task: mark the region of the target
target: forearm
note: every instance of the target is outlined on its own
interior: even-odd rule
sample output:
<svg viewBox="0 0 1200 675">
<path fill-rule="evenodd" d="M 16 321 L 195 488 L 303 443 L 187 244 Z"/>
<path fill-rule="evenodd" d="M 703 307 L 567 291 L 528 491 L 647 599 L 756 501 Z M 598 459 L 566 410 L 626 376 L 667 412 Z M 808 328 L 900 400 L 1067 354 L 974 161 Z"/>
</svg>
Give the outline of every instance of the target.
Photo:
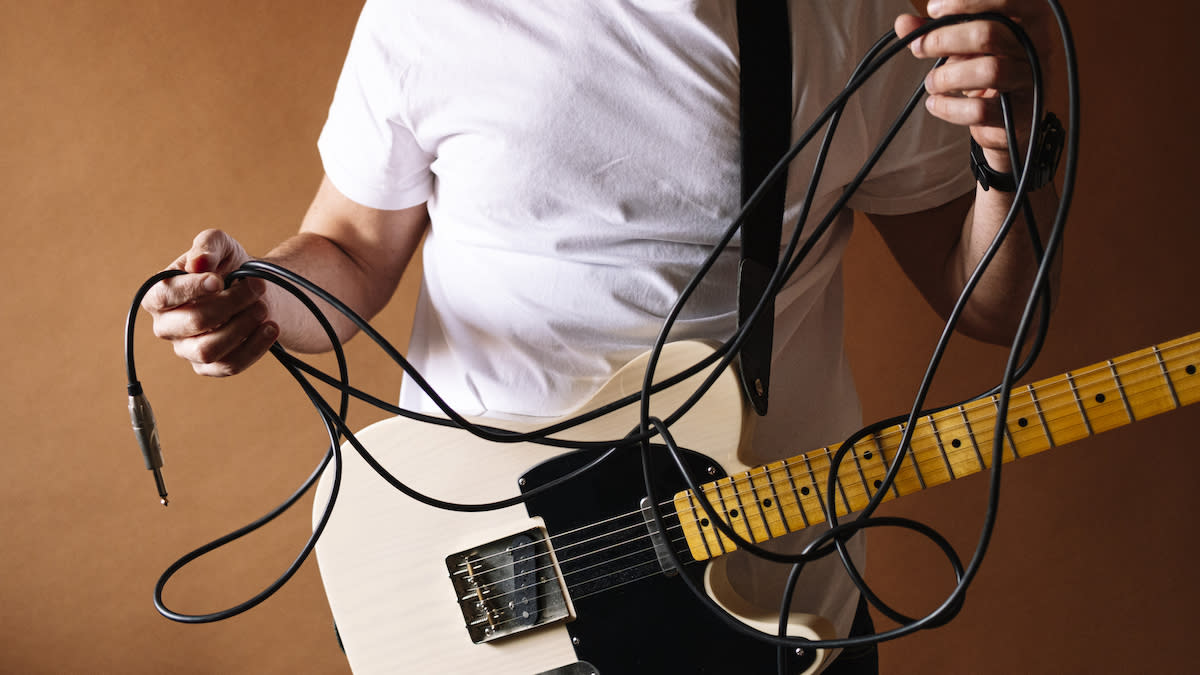
<svg viewBox="0 0 1200 675">
<path fill-rule="evenodd" d="M 358 314 L 370 319 L 383 305 L 368 290 L 372 284 L 362 267 L 336 243 L 321 235 L 309 232 L 300 232 L 271 250 L 263 259 L 287 268 L 313 282 L 345 303 Z M 303 303 L 289 292 L 274 284 L 268 284 L 264 298 L 271 318 L 280 327 L 279 340 L 286 348 L 299 352 L 314 353 L 327 351 L 333 348 L 324 329 L 316 318 Z M 344 342 L 353 336 L 357 330 L 353 323 L 326 303 L 317 300 L 318 306 L 334 328 L 340 342 Z"/>
<path fill-rule="evenodd" d="M 1011 342 L 1032 289 L 1038 265 L 1034 243 L 1022 208 L 1007 237 L 974 289 L 960 319 L 959 331 L 981 340 L 1003 344 Z M 988 249 L 1011 208 L 1013 194 L 977 188 L 974 203 L 963 224 L 961 237 L 949 256 L 946 268 L 947 288 L 956 299 Z M 1052 183 L 1028 194 L 1038 232 L 1039 248 L 1044 246 L 1052 226 L 1057 207 L 1057 199 Z M 1056 256 L 1049 278 L 1052 300 L 1057 292 L 1061 256 Z"/>
</svg>

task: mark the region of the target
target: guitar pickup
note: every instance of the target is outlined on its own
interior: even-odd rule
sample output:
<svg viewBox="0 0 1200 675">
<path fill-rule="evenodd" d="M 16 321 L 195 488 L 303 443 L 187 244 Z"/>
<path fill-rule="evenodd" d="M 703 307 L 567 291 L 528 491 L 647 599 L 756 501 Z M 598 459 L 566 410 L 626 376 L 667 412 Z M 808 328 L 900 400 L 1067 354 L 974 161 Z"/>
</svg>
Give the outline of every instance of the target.
<svg viewBox="0 0 1200 675">
<path fill-rule="evenodd" d="M 551 555 L 544 531 L 535 528 L 447 556 L 446 565 L 467 630 L 473 642 L 478 644 L 516 634 L 568 618 L 569 614 L 561 577 Z"/>
</svg>

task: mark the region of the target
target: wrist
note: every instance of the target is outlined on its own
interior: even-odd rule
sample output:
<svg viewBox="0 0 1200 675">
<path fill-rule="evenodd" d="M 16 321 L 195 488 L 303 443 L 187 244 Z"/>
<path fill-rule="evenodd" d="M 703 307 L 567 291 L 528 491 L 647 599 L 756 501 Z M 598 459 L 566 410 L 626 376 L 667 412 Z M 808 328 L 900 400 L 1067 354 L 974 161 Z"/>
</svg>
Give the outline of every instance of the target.
<svg viewBox="0 0 1200 675">
<path fill-rule="evenodd" d="M 1037 130 L 1032 164 L 1029 168 L 1026 190 L 1033 191 L 1052 181 L 1056 173 L 1065 139 L 1065 134 L 1062 125 L 1053 113 L 1047 113 L 1042 123 Z M 985 191 L 993 189 L 1003 192 L 1016 192 L 1018 178 L 1012 170 L 1012 163 L 1008 149 L 983 148 L 972 137 L 971 141 L 970 164 L 976 178 Z"/>
</svg>

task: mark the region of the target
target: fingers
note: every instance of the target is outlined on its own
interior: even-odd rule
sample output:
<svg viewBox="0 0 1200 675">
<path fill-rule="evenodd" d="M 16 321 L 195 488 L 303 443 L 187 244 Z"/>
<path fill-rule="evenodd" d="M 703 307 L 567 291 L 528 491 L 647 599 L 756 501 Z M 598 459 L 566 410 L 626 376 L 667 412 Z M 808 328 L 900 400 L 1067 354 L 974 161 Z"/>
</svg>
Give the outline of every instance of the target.
<svg viewBox="0 0 1200 675">
<path fill-rule="evenodd" d="M 257 304 L 265 311 L 265 306 L 260 300 L 263 294 L 262 281 L 252 280 L 258 283 L 236 282 L 226 289 L 215 292 L 190 293 L 190 289 L 196 286 L 191 280 L 202 277 L 206 283 L 216 277 L 212 275 L 185 275 L 171 279 L 159 285 L 165 287 L 161 293 L 170 303 L 160 307 L 146 306 L 154 318 L 154 332 L 157 337 L 169 340 L 183 339 L 211 332 L 227 324 L 236 316 Z M 179 288 L 167 282 L 178 282 Z M 147 303 L 151 300 L 151 294 L 147 294 Z"/>
<path fill-rule="evenodd" d="M 172 342 L 176 355 L 190 362 L 196 373 L 215 376 L 231 375 L 242 371 L 260 358 L 278 336 L 278 326 L 269 320 L 269 309 L 261 298 L 262 291 L 245 282 L 258 280 L 239 280 L 226 289 L 213 294 L 197 297 L 181 305 L 154 314 L 154 335 Z M 186 275 L 169 281 L 182 281 L 201 276 L 212 278 L 212 275 Z"/>
<path fill-rule="evenodd" d="M 278 327 L 273 323 L 265 320 L 266 312 L 253 307 L 236 315 L 226 324 L 217 330 L 189 338 L 174 341 L 175 354 L 190 362 L 194 371 L 201 375 L 221 377 L 237 374 L 250 366 L 263 356 L 278 336 Z"/>
<path fill-rule="evenodd" d="M 169 268 L 186 272 L 156 284 L 145 296 L 141 306 L 154 317 L 154 335 L 172 342 L 177 355 L 189 361 L 197 373 L 216 376 L 230 375 L 246 369 L 265 353 L 278 335 L 278 325 L 268 320 L 269 311 L 264 301 L 265 283 L 258 279 L 239 279 L 225 288 L 224 277 L 250 258 L 237 241 L 220 230 L 208 230 L 197 235 L 190 249 L 174 261 Z"/>
<path fill-rule="evenodd" d="M 986 148 L 1004 148 L 1008 143 L 1003 131 L 1003 117 L 997 96 L 1001 93 L 1009 94 L 1013 103 L 1018 135 L 1030 122 L 1026 109 L 1032 100 L 1033 78 L 1026 52 L 1020 41 L 1006 25 L 989 19 L 948 25 L 932 31 L 910 43 L 912 54 L 925 59 L 946 58 L 946 63 L 929 74 L 926 79 L 927 107 L 933 115 L 951 123 L 970 127 L 977 141 Z M 941 18 L 952 15 L 992 12 L 1008 16 L 1030 35 L 1039 54 L 1046 52 L 1048 27 L 1052 22 L 1043 0 L 930 0 L 927 9 L 931 18 Z M 909 15 L 896 18 L 895 27 L 897 35 L 903 37 L 925 24 L 929 19 Z"/>
<path fill-rule="evenodd" d="M 981 56 L 976 58 L 951 60 L 930 72 L 925 79 L 925 87 L 927 92 L 934 95 L 952 93 L 987 92 L 991 90 L 1009 92 L 1018 91 L 1031 87 L 1031 81 L 1027 68 L 1022 64 L 1006 59 L 989 56 Z"/>
</svg>

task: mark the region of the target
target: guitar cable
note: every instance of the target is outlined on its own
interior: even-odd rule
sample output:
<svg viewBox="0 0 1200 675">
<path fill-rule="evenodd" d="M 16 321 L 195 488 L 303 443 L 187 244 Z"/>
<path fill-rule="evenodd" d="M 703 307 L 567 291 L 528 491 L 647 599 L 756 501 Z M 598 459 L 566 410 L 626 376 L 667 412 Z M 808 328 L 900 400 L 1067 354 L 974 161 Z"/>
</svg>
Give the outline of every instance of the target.
<svg viewBox="0 0 1200 675">
<path fill-rule="evenodd" d="M 930 412 L 920 410 L 937 366 L 947 345 L 950 334 L 975 284 L 1010 228 L 1018 209 L 1024 209 L 1039 260 L 1038 271 L 1005 368 L 1002 384 L 992 390 L 1000 392 L 987 513 L 975 554 L 965 571 L 940 536 L 933 540 L 947 555 L 956 572 L 957 584 L 946 602 L 925 618 L 914 622 L 888 608 L 868 588 L 844 550 L 835 513 L 829 510 L 826 515 L 832 529 L 797 557 L 781 609 L 780 636 L 785 634 L 790 595 L 802 564 L 811 558 L 808 554 L 832 537 L 849 575 L 873 606 L 902 625 L 899 629 L 862 638 L 816 641 L 778 637 L 773 641 L 728 616 L 721 617 L 735 630 L 776 644 L 782 650 L 786 648 L 852 647 L 875 643 L 947 622 L 961 607 L 964 593 L 978 570 L 994 527 L 997 510 L 1003 435 L 998 432 L 1006 416 L 1011 383 L 1029 368 L 1044 341 L 1048 324 L 1050 299 L 1048 286 L 1049 268 L 1062 237 L 1062 229 L 1072 196 L 1077 160 L 1078 120 L 1078 82 L 1073 41 L 1064 14 L 1055 1 L 1049 0 L 1062 36 L 1067 59 L 1070 131 L 1064 175 L 1064 188 L 1046 249 L 1041 251 L 1031 210 L 1025 198 L 1029 175 L 1019 167 L 1032 167 L 1034 146 L 1031 142 L 1024 165 L 1017 161 L 1011 111 L 1006 96 L 1001 97 L 1015 174 L 1020 176 L 1012 209 L 987 254 L 970 278 L 947 323 L 906 424 L 904 438 L 878 491 L 848 532 L 872 525 L 865 524 L 892 484 L 907 450 L 915 419 Z M 1035 82 L 1035 121 L 1032 138 L 1037 138 L 1042 86 L 1036 52 L 1021 28 L 1002 15 L 985 14 L 960 17 L 947 17 L 945 21 L 992 20 L 1005 24 L 1019 39 L 1028 55 Z M 694 481 L 688 484 L 714 525 L 737 545 L 765 558 L 779 560 L 785 556 L 765 553 L 737 535 L 725 520 L 718 516 Z M 895 424 L 895 420 L 878 423 L 855 434 L 841 445 L 831 465 L 825 505 L 832 505 L 840 461 L 855 442 L 878 429 Z M 1035 311 L 1041 306 L 1038 332 L 1028 359 L 1021 366 L 1017 365 Z M 719 615 L 725 615 L 700 589 L 684 578 L 700 601 Z M 665 429 L 657 425 L 675 462 L 680 461 Z M 914 524 L 897 521 L 891 524 L 929 534 Z M 919 35 L 911 33 L 899 46 L 904 46 Z M 656 508 L 657 527 L 665 526 Z M 778 178 L 774 170 L 763 183 Z M 767 287 L 770 293 L 779 287 L 774 282 Z M 788 268 L 793 271 L 799 263 L 795 260 Z M 814 233 L 809 242 L 820 236 Z"/>
<path fill-rule="evenodd" d="M 779 556 L 741 539 L 712 508 L 680 462 L 668 427 L 690 409 L 737 353 L 747 328 L 797 268 L 880 156 L 922 96 L 922 86 L 843 195 L 800 248 L 798 242 L 829 143 L 847 100 L 884 64 L 915 39 L 945 25 L 974 20 L 998 21 L 1011 29 L 1026 50 L 1034 76 L 1035 116 L 1032 138 L 1036 138 L 1041 108 L 1042 85 L 1036 52 L 1021 27 L 999 14 L 962 15 L 931 21 L 897 42 L 893 31 L 881 38 L 859 65 L 849 84 L 795 144 L 747 201 L 706 263 L 699 269 L 666 319 L 653 349 L 642 392 L 533 432 L 517 433 L 468 422 L 453 410 L 388 341 L 336 298 L 291 271 L 264 261 L 251 261 L 228 276 L 225 284 L 253 276 L 281 286 L 305 303 L 329 336 L 338 364 L 338 377 L 329 376 L 274 344 L 270 351 L 297 381 L 322 417 L 331 444 L 315 470 L 289 498 L 263 517 L 183 556 L 164 572 L 155 587 L 155 606 L 166 618 L 187 623 L 202 623 L 230 618 L 263 602 L 289 580 L 314 547 L 336 503 L 341 473 L 340 438 L 344 440 L 393 487 L 413 498 L 436 507 L 462 511 L 484 511 L 518 504 L 581 475 L 622 449 L 640 446 L 651 511 L 661 532 L 666 530 L 650 477 L 651 454 L 648 441 L 658 435 L 715 526 L 746 551 L 795 566 L 785 593 L 779 636 L 751 629 L 724 612 L 686 575 L 679 575 L 702 602 L 733 629 L 786 650 L 847 647 L 872 644 L 944 623 L 954 617 L 985 553 L 997 512 L 1003 434 L 995 434 L 987 512 L 976 551 L 965 569 L 946 540 L 928 526 L 906 519 L 873 517 L 874 509 L 892 484 L 905 455 L 914 420 L 927 413 L 922 405 L 954 326 L 975 284 L 1010 228 L 1018 210 L 1023 208 L 1036 251 L 1042 253 L 1033 287 L 1011 349 L 1001 384 L 990 391 L 999 393 L 997 425 L 1003 424 L 1011 383 L 1029 368 L 1044 342 L 1049 318 L 1049 268 L 1060 243 L 1076 174 L 1078 130 L 1078 86 L 1074 46 L 1066 19 L 1056 0 L 1047 0 L 1059 25 L 1067 61 L 1069 119 L 1062 195 L 1043 253 L 1026 197 L 1033 158 L 1033 142 L 1025 152 L 1025 162 L 1018 161 L 1012 115 L 1006 96 L 1001 97 L 1014 173 L 1019 177 L 1012 210 L 960 296 L 940 338 L 910 414 L 864 428 L 841 444 L 834 458 L 825 503 L 832 506 L 837 466 L 856 440 L 906 418 L 905 437 L 876 495 L 855 520 L 840 524 L 831 509 L 826 515 L 830 528 L 798 556 Z M 537 442 L 570 451 L 602 450 L 599 456 L 578 469 L 523 495 L 487 504 L 455 504 L 423 495 L 395 478 L 359 443 L 345 421 L 351 396 L 393 414 L 458 427 L 492 442 Z M 677 375 L 650 386 L 658 358 L 682 306 L 770 184 L 780 180 L 790 162 L 826 124 L 826 133 L 798 221 L 782 261 L 750 319 L 709 357 Z M 330 494 L 319 521 L 296 559 L 278 579 L 253 598 L 228 609 L 198 616 L 169 610 L 162 601 L 163 589 L 172 575 L 197 558 L 267 524 L 290 507 L 313 486 L 332 460 L 334 471 Z M 945 553 L 956 575 L 956 587 L 944 603 L 923 619 L 909 620 L 882 602 L 859 575 L 843 546 L 857 530 L 884 526 L 905 527 L 928 537 Z M 899 624 L 900 628 L 870 636 L 820 641 L 785 637 L 791 590 L 806 562 L 837 551 L 852 580 L 872 605 Z M 308 294 L 330 303 L 373 340 L 421 387 L 448 419 L 416 414 L 352 388 L 344 353 L 329 322 Z M 148 279 L 136 293 L 125 324 L 125 352 L 131 420 L 148 469 L 152 471 L 162 504 L 168 501 L 161 473 L 162 455 L 154 419 L 134 366 L 133 341 L 135 317 L 142 298 L 156 282 L 183 272 L 169 269 Z M 573 441 L 551 436 L 640 400 L 642 423 L 621 440 Z M 681 408 L 662 420 L 648 416 L 649 396 L 719 362 L 708 379 Z M 307 378 L 316 378 L 341 393 L 337 412 Z M 1018 362 L 1035 313 L 1039 312 L 1036 335 L 1025 362 Z M 666 553 L 680 566 L 674 551 L 667 546 Z"/>
</svg>

